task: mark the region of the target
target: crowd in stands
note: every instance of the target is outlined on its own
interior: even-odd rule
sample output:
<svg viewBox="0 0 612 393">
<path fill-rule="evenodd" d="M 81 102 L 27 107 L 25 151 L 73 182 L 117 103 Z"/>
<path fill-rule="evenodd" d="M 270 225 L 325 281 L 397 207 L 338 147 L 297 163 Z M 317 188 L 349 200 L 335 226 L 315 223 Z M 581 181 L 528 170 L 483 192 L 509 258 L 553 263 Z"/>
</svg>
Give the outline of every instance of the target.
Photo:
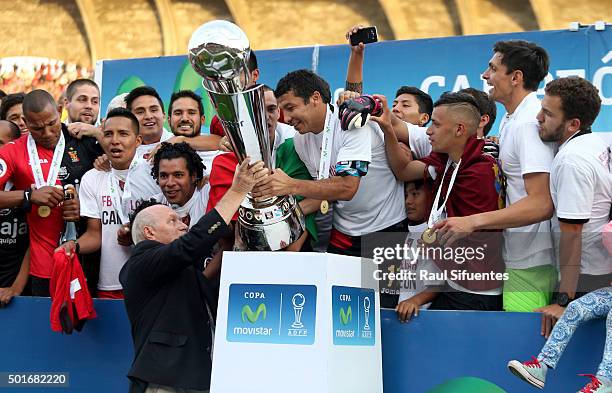
<svg viewBox="0 0 612 393">
<path fill-rule="evenodd" d="M 483 64 L 483 78 L 491 88 L 488 93 L 472 88 L 445 93 L 436 101 L 416 87 L 399 86 L 395 97 L 379 95 L 363 76 L 365 45 L 351 46 L 346 90 L 334 104 L 328 82 L 308 69 L 289 72 L 273 87 L 263 87 L 273 168 L 266 169 L 261 162 L 239 162 L 218 118 L 212 135 L 199 133 L 205 117 L 200 96 L 190 90 L 172 93 L 166 114 L 162 98 L 152 86 L 137 87 L 101 113 L 99 89 L 86 69 L 61 63 L 0 64 L 1 88 L 14 93 L 4 97 L 0 106 L 0 243 L 0 303 L 7 304 L 18 295 L 50 296 L 54 253 L 79 254 L 91 294 L 102 299 L 124 299 L 130 320 L 139 330 L 133 330 L 136 350 L 150 351 L 145 339 L 153 327 L 164 328 L 163 321 L 151 317 L 151 307 L 174 316 L 159 297 L 162 292 L 172 301 L 183 290 L 189 293 L 191 271 L 197 272 L 199 285 L 212 288 L 219 278 L 224 251 L 245 249 L 237 229 L 238 206 L 247 193 L 259 199 L 294 194 L 305 217 L 305 233 L 283 251 L 313 251 L 371 257 L 363 238 L 378 233 L 407 233 L 404 243 L 413 257 L 400 259 L 396 268 L 407 274 L 389 290 L 381 291 L 381 306 L 395 309 L 401 322 L 415 318 L 421 309 L 542 312 L 542 335 L 550 338 L 541 355 L 529 362 L 511 361 L 508 368 L 531 384 L 542 387 L 548 369 L 553 369 L 577 325 L 586 320 L 607 317 L 608 341 L 600 368 L 583 392 L 610 392 L 612 385 L 612 247 L 606 248 L 602 234 L 612 218 L 612 183 L 610 143 L 590 131 L 602 105 L 598 90 L 588 81 L 578 77 L 563 77 L 548 83 L 542 100 L 535 93 L 548 71 L 550 60 L 545 49 L 527 41 L 497 41 L 488 64 Z M 144 356 L 136 360 L 130 373 L 131 382 L 145 391 L 153 386 L 175 386 L 205 391 L 210 380 L 171 376 Z M 203 314 L 210 325 L 216 304 L 214 295 L 180 306 L 185 313 Z M 253 51 L 248 64 L 250 85 L 256 86 L 260 71 Z M 489 136 L 497 115 L 496 102 L 507 110 L 495 137 Z M 59 245 L 58 240 L 70 224 L 76 224 L 78 235 Z M 64 92 L 67 121 L 61 122 L 56 99 Z M 76 199 L 66 199 L 67 184 L 76 187 Z M 194 335 L 211 335 L 203 326 Z"/>
<path fill-rule="evenodd" d="M 69 83 L 77 79 L 86 78 L 91 78 L 93 74 L 92 70 L 72 62 L 65 62 L 61 60 L 32 57 L 6 57 L 0 60 L 0 89 L 7 93 L 28 92 L 35 89 L 42 89 L 48 91 L 55 99 L 59 99 Z"/>
</svg>

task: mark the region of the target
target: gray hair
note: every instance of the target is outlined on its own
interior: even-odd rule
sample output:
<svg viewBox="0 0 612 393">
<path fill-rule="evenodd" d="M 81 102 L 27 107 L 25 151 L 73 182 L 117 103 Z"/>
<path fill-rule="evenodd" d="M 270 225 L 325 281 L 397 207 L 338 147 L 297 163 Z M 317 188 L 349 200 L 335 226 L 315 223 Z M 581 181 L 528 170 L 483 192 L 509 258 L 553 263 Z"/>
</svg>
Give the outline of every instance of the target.
<svg viewBox="0 0 612 393">
<path fill-rule="evenodd" d="M 135 245 L 144 240 L 146 240 L 144 233 L 144 226 L 154 226 L 156 222 L 156 218 L 154 214 L 148 208 L 143 210 L 138 214 L 136 216 L 132 224 L 131 231 L 132 239 Z"/>
</svg>

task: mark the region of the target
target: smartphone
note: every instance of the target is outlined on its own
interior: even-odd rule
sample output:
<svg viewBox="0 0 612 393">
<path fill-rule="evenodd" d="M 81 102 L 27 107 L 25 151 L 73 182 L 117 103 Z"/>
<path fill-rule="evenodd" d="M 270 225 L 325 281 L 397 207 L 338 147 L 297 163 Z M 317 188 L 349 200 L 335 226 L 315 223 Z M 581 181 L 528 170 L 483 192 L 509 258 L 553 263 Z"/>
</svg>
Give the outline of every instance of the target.
<svg viewBox="0 0 612 393">
<path fill-rule="evenodd" d="M 351 46 L 356 46 L 360 43 L 368 44 L 373 43 L 378 41 L 377 30 L 375 26 L 370 27 L 366 27 L 358 30 L 350 36 L 350 42 Z"/>
</svg>

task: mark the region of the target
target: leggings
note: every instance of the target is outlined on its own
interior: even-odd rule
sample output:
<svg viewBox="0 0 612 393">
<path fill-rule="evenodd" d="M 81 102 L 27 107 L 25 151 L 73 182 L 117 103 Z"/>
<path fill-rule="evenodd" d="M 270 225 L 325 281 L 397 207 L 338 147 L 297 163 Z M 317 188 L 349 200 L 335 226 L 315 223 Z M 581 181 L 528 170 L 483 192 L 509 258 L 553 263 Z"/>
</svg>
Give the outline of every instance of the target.
<svg viewBox="0 0 612 393">
<path fill-rule="evenodd" d="M 589 293 L 582 297 L 570 303 L 563 315 L 555 325 L 551 334 L 537 359 L 551 368 L 555 368 L 559 360 L 577 327 L 581 324 L 587 321 L 598 318 L 607 318 L 606 325 L 606 339 L 602 361 L 596 375 L 612 380 L 612 287 L 605 287 Z"/>
</svg>

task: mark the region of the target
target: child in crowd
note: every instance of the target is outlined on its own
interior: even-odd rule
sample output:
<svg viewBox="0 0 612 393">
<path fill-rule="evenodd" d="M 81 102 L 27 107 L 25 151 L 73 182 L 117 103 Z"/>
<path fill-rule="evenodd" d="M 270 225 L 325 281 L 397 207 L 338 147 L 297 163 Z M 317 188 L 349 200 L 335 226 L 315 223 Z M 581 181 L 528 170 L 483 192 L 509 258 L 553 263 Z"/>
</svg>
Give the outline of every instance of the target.
<svg viewBox="0 0 612 393">
<path fill-rule="evenodd" d="M 412 258 L 403 260 L 401 269 L 410 273 L 410 277 L 403 281 L 400 285 L 399 303 L 396 309 L 399 319 L 403 322 L 410 319 L 413 315 L 418 316 L 419 307 L 427 309 L 431 301 L 435 297 L 436 293 L 432 291 L 426 291 L 429 286 L 444 285 L 444 281 L 423 280 L 420 275 L 421 271 L 431 273 L 440 272 L 431 260 L 421 258 L 419 253 L 423 252 L 424 248 L 420 244 L 421 235 L 427 228 L 427 222 L 432 204 L 433 182 L 429 177 L 423 180 L 405 183 L 405 205 L 409 224 L 406 241 L 407 247 L 413 251 L 409 254 Z"/>
</svg>

